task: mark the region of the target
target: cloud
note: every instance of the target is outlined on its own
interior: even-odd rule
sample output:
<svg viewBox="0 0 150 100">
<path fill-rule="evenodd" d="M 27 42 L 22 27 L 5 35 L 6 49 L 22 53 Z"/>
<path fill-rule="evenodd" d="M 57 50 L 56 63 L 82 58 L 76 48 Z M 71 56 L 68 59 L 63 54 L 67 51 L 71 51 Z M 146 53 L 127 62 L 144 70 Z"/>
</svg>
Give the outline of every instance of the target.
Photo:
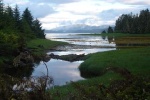
<svg viewBox="0 0 150 100">
<path fill-rule="evenodd" d="M 31 11 L 33 15 L 34 16 L 38 18 L 41 18 L 53 13 L 56 13 L 56 11 L 49 5 L 45 3 L 38 4 L 34 3 L 33 3 L 29 5 L 28 6 Z"/>
<path fill-rule="evenodd" d="M 148 0 L 102 0 L 104 1 L 112 3 L 118 3 L 118 2 L 123 4 L 136 5 L 150 5 L 150 1 Z"/>
<path fill-rule="evenodd" d="M 39 3 L 48 3 L 61 4 L 69 3 L 81 1 L 82 0 L 30 0 L 28 1 Z"/>
<path fill-rule="evenodd" d="M 18 5 L 24 5 L 28 3 L 28 0 L 4 0 L 2 1 L 6 4 L 10 4 L 9 5 L 13 6 L 17 4 Z"/>
<path fill-rule="evenodd" d="M 128 14 L 132 12 L 132 10 L 135 10 L 133 9 L 129 9 L 131 8 L 125 10 L 123 9 L 113 9 L 105 10 L 98 14 L 98 15 L 101 19 L 106 21 L 109 20 L 116 20 L 116 17 L 118 17 L 123 14 Z"/>
<path fill-rule="evenodd" d="M 121 0 L 123 3 L 136 5 L 150 5 L 150 1 L 148 0 Z"/>
<path fill-rule="evenodd" d="M 27 6 L 35 18 L 37 18 L 42 22 L 43 28 L 48 29 L 54 28 L 56 27 L 74 24 L 78 24 L 95 25 L 109 25 L 107 24 L 113 25 L 115 24 L 115 20 L 122 14 L 128 14 L 131 12 L 133 12 L 135 14 L 141 12 L 139 11 L 148 8 L 150 8 L 150 0 L 4 0 L 5 5 L 6 4 L 10 4 L 12 6 L 18 5 L 20 10 L 23 11 Z"/>
</svg>

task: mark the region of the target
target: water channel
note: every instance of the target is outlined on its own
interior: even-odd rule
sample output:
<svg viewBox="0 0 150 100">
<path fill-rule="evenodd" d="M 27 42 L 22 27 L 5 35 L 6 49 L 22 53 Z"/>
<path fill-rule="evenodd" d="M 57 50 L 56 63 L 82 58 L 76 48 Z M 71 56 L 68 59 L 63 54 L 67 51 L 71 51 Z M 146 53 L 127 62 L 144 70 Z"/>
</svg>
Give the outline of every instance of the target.
<svg viewBox="0 0 150 100">
<path fill-rule="evenodd" d="M 75 33 L 47 33 L 46 36 L 46 38 L 51 40 L 58 41 L 68 42 L 68 43 L 73 45 L 63 46 L 57 47 L 62 50 L 56 51 L 51 51 L 47 52 L 47 54 L 54 53 L 55 55 L 59 55 L 76 54 L 85 54 L 85 55 L 90 53 L 101 52 L 112 50 L 115 50 L 115 43 L 111 42 L 106 38 L 108 37 L 95 36 L 83 35 Z M 69 82 L 72 81 L 84 80 L 85 79 L 80 76 L 80 73 L 78 69 L 78 66 L 84 61 L 79 61 L 71 62 L 60 60 L 52 59 L 46 63 L 48 67 L 48 74 L 53 77 L 54 81 L 54 85 L 64 85 Z M 41 63 L 35 67 L 33 72 L 32 75 L 33 76 L 39 76 L 46 75 L 47 73 L 47 71 L 43 62 L 39 62 Z"/>
</svg>

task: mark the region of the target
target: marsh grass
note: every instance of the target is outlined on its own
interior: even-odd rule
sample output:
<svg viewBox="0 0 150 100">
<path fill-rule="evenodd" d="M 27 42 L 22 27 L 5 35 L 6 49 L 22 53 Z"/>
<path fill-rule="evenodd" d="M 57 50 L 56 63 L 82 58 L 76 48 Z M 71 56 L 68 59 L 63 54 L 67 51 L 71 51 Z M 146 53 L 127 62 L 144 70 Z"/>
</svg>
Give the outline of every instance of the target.
<svg viewBox="0 0 150 100">
<path fill-rule="evenodd" d="M 51 94 L 54 100 L 60 100 L 60 98 L 63 98 L 63 100 L 65 100 L 64 98 L 68 97 L 67 98 L 72 96 L 75 95 L 77 96 L 79 92 L 80 91 L 76 89 L 78 89 L 75 85 L 74 87 L 74 83 L 80 85 L 80 86 L 89 87 L 93 86 L 94 88 L 93 92 L 94 90 L 96 93 L 96 90 L 97 86 L 101 84 L 105 84 L 105 86 L 109 86 L 110 83 L 115 80 L 122 79 L 123 79 L 120 75 L 111 71 L 109 71 L 109 72 L 103 75 L 103 77 L 94 77 L 89 79 L 81 80 L 77 82 L 72 82 L 66 85 L 62 86 L 55 86 L 54 89 L 50 89 L 49 91 Z"/>
<path fill-rule="evenodd" d="M 150 83 L 149 77 L 137 76 L 138 77 L 134 76 L 133 77 L 129 79 L 125 79 L 120 76 L 120 75 L 113 72 L 108 72 L 101 77 L 97 77 L 86 80 L 79 81 L 77 82 L 73 82 L 65 86 L 57 87 L 56 87 L 48 92 L 50 92 L 53 99 L 54 100 L 121 100 L 126 99 L 124 100 L 129 100 L 138 99 L 136 100 L 145 99 L 149 99 L 150 97 L 150 90 L 148 89 L 150 86 L 149 81 Z"/>
<path fill-rule="evenodd" d="M 144 37 L 140 36 L 138 37 L 124 37 L 116 38 L 114 42 L 116 43 L 116 46 L 121 46 L 130 47 L 128 46 L 132 47 L 130 46 L 135 47 L 139 46 L 137 47 L 144 46 L 150 46 L 150 37 Z"/>
<path fill-rule="evenodd" d="M 120 50 L 104 52 L 102 53 L 97 53 L 93 54 L 79 66 L 79 69 L 83 76 L 89 75 L 94 76 L 96 75 L 97 76 L 104 74 L 106 68 L 111 67 L 116 67 L 125 68 L 132 72 L 130 73 L 137 74 L 143 74 L 147 75 L 150 71 L 150 62 L 149 64 L 150 58 L 150 47 L 144 47 L 146 48 L 130 49 Z"/>
</svg>

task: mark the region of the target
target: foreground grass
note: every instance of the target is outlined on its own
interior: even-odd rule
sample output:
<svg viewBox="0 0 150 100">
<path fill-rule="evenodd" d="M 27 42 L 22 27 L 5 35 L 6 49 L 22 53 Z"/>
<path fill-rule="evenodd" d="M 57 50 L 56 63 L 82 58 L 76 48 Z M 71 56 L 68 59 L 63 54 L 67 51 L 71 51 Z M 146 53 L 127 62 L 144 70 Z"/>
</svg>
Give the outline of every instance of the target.
<svg viewBox="0 0 150 100">
<path fill-rule="evenodd" d="M 96 90 L 99 88 L 100 84 L 104 84 L 106 87 L 109 86 L 112 81 L 117 80 L 121 80 L 124 78 L 118 73 L 116 73 L 112 71 L 108 71 L 104 73 L 100 73 L 105 69 L 109 67 L 114 67 L 125 68 L 129 70 L 133 75 L 140 76 L 150 76 L 149 74 L 150 70 L 150 62 L 149 64 L 150 58 L 150 47 L 144 47 L 146 48 L 130 49 L 118 50 L 114 51 L 110 51 L 92 54 L 88 55 L 86 60 L 81 64 L 79 68 L 83 76 L 93 77 L 93 78 L 82 80 L 74 83 L 77 84 L 77 88 L 73 83 L 63 86 L 57 86 L 49 91 L 54 99 L 54 100 L 58 100 L 62 99 L 65 100 L 64 98 L 67 96 L 71 96 L 72 94 L 77 95 L 83 90 L 79 88 L 87 88 L 84 90 L 90 94 L 92 94 L 92 91 L 96 94 L 100 92 L 100 91 Z M 135 92 L 134 90 L 131 92 Z M 118 85 L 119 86 L 122 84 Z M 98 77 L 95 77 L 96 76 Z"/>
<path fill-rule="evenodd" d="M 45 53 L 43 52 L 47 50 L 48 50 L 54 47 L 61 45 L 65 45 L 68 43 L 63 42 L 53 41 L 45 39 L 34 39 L 28 42 L 27 43 L 27 47 L 35 49 L 34 53 L 39 54 Z"/>
<path fill-rule="evenodd" d="M 91 86 L 94 88 L 94 92 L 96 90 L 97 86 L 99 86 L 101 84 L 105 84 L 105 86 L 108 86 L 111 82 L 115 80 L 122 79 L 122 77 L 118 74 L 113 72 L 109 72 L 105 74 L 101 77 L 96 77 L 88 79 L 77 81 L 79 82 L 75 82 L 75 84 L 78 84 L 80 86 L 91 87 Z M 76 95 L 79 93 L 79 92 L 74 84 L 74 82 L 73 84 L 72 82 L 68 84 L 63 86 L 55 86 L 54 89 L 52 89 L 49 91 L 51 94 L 54 100 L 59 100 L 61 99 L 66 100 L 64 99 L 68 94 L 68 97 L 70 93 Z M 59 97 L 58 95 L 59 93 Z"/>
<path fill-rule="evenodd" d="M 90 55 L 90 57 L 86 60 L 79 66 L 79 70 L 80 70 L 83 76 L 90 75 L 94 76 L 98 76 L 102 74 L 103 74 L 104 70 L 109 67 L 116 67 L 125 68 L 132 72 L 134 74 L 141 74 L 148 75 L 148 74 L 150 71 L 150 53 L 150 47 L 143 47 L 145 48 L 132 49 L 118 50 L 114 51 L 110 51 L 101 53 L 97 53 Z"/>
</svg>

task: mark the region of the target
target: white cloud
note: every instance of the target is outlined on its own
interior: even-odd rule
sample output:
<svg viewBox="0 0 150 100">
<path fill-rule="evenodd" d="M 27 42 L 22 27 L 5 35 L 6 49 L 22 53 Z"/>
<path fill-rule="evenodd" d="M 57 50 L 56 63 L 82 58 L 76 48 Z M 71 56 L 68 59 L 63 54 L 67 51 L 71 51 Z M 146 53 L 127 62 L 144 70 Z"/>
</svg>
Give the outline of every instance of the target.
<svg viewBox="0 0 150 100">
<path fill-rule="evenodd" d="M 144 9 L 149 8 L 150 2 L 149 0 L 5 0 L 4 2 L 5 4 L 9 4 L 12 6 L 18 4 L 19 7 L 22 12 L 26 7 L 29 7 L 29 11 L 30 9 L 35 18 L 37 18 L 42 22 L 43 26 L 43 28 L 48 29 L 49 29 L 65 25 L 78 24 L 97 25 L 104 25 L 108 24 L 112 25 L 115 24 L 115 20 L 122 14 L 127 14 L 131 12 L 136 13 L 140 12 L 140 10 Z"/>
<path fill-rule="evenodd" d="M 9 4 L 13 6 L 17 4 L 18 5 L 24 5 L 28 3 L 28 0 L 5 0 L 3 1 L 5 4 Z"/>
</svg>

